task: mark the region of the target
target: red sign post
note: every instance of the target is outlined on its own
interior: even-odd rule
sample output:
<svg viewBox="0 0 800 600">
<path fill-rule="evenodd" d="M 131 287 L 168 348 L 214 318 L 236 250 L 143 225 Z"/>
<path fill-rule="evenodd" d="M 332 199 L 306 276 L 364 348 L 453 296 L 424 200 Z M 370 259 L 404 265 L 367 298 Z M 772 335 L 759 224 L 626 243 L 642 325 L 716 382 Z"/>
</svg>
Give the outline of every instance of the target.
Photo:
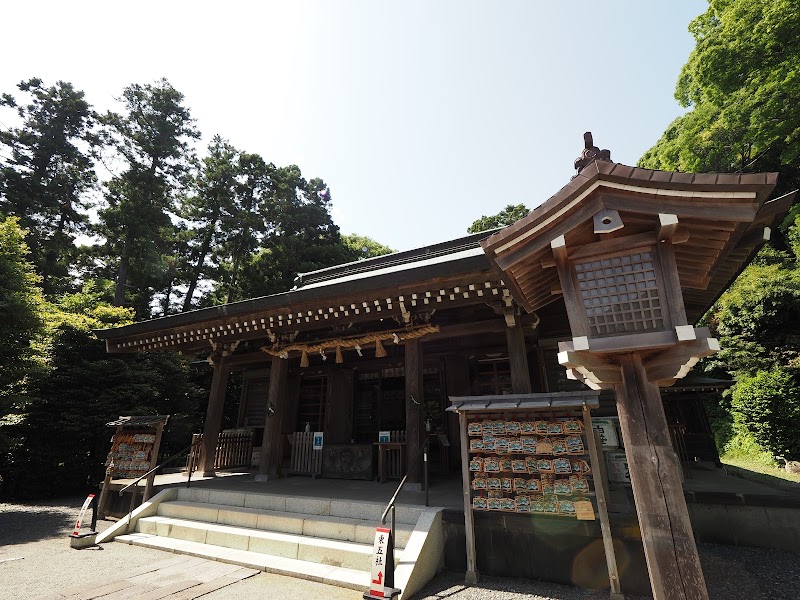
<svg viewBox="0 0 800 600">
<path fill-rule="evenodd" d="M 375 537 L 371 562 L 371 581 L 369 590 L 363 594 L 363 598 L 370 600 L 385 598 L 391 598 L 399 594 L 400 590 L 393 587 L 394 583 L 394 567 L 393 544 L 391 529 L 387 527 L 377 527 Z"/>
</svg>

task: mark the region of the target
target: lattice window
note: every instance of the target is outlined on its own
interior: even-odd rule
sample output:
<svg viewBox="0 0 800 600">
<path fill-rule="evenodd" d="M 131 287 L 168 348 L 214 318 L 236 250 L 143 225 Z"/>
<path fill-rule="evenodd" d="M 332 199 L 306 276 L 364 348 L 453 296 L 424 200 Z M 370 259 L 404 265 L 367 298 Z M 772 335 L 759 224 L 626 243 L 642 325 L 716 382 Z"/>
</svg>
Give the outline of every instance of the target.
<svg viewBox="0 0 800 600">
<path fill-rule="evenodd" d="M 584 307 L 592 337 L 650 330 L 664 330 L 664 323 L 652 250 L 631 253 L 626 255 L 601 258 L 574 265 Z"/>
</svg>

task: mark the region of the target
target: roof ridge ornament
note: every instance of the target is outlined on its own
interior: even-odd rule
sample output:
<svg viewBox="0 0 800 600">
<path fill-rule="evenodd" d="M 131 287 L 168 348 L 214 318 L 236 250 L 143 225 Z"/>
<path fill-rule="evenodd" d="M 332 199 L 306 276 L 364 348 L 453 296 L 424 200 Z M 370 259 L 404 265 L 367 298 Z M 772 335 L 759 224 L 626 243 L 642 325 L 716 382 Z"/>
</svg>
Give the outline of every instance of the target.
<svg viewBox="0 0 800 600">
<path fill-rule="evenodd" d="M 580 157 L 574 161 L 574 166 L 576 170 L 576 175 L 580 174 L 583 169 L 593 162 L 597 160 L 611 161 L 610 150 L 606 149 L 601 150 L 596 146 L 594 146 L 593 137 L 591 132 L 584 132 L 584 144 L 585 146 Z"/>
</svg>

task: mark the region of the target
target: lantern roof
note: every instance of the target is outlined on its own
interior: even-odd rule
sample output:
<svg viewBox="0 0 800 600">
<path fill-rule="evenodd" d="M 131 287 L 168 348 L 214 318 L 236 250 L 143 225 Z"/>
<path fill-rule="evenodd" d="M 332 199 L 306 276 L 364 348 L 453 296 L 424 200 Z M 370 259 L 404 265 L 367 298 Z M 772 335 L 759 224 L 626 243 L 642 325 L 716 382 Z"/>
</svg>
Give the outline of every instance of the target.
<svg viewBox="0 0 800 600">
<path fill-rule="evenodd" d="M 665 223 L 678 226 L 685 241 L 675 246 L 675 256 L 688 319 L 695 323 L 752 258 L 790 207 L 796 192 L 768 201 L 777 181 L 777 173 L 687 173 L 652 170 L 616 163 L 599 156 L 581 166 L 577 175 L 557 193 L 517 222 L 483 240 L 481 245 L 515 300 L 530 313 L 558 300 L 561 292 L 557 270 L 549 267 L 554 263 L 550 242 L 562 236 L 569 252 L 605 240 L 620 238 L 620 250 L 638 241 L 655 243 Z M 619 221 L 598 229 L 597 215 L 608 215 Z M 603 224 L 613 220 L 604 216 Z"/>
</svg>

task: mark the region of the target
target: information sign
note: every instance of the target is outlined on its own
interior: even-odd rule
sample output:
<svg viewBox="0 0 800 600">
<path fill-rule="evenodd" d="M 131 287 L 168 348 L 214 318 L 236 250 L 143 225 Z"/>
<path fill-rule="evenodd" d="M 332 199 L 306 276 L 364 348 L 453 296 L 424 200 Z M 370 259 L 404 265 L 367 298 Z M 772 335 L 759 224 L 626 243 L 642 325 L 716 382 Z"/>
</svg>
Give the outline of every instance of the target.
<svg viewBox="0 0 800 600">
<path fill-rule="evenodd" d="M 375 597 L 386 597 L 386 575 L 387 553 L 391 531 L 386 527 L 377 527 L 375 536 L 372 560 L 371 579 L 369 594 Z"/>
<path fill-rule="evenodd" d="M 378 436 L 379 437 L 378 442 L 381 443 L 389 443 L 391 440 L 391 435 L 390 431 L 379 431 Z"/>
<path fill-rule="evenodd" d="M 619 440 L 614 420 L 608 419 L 595 418 L 593 421 L 593 427 L 599 434 L 601 445 L 604 448 L 619 448 Z"/>
<path fill-rule="evenodd" d="M 313 437 L 313 444 L 312 446 L 313 450 L 322 450 L 323 446 L 323 432 L 314 432 Z"/>
</svg>

